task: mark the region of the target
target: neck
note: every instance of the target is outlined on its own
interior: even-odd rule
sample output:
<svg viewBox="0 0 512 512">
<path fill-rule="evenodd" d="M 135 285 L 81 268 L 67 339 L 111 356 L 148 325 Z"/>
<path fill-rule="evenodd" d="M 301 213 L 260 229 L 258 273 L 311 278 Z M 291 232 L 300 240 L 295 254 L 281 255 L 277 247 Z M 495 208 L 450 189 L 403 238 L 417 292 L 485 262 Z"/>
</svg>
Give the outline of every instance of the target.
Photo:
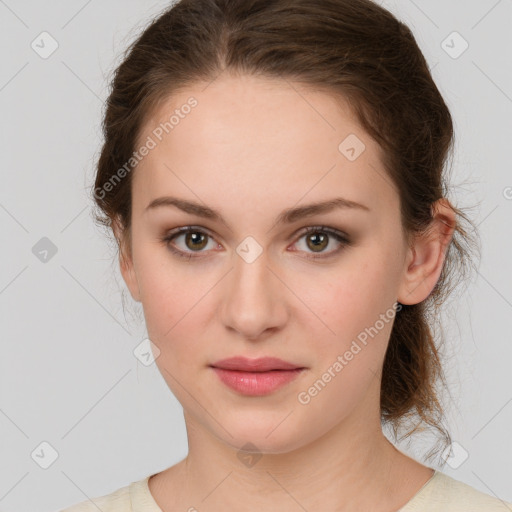
<svg viewBox="0 0 512 512">
<path fill-rule="evenodd" d="M 239 450 L 215 437 L 204 426 L 185 415 L 190 453 L 183 461 L 169 469 L 163 484 L 153 490 L 159 504 L 169 503 L 176 509 L 206 511 L 210 510 L 235 509 L 245 512 L 257 510 L 277 510 L 295 512 L 301 508 L 308 510 L 336 510 L 342 512 L 361 510 L 399 510 L 432 475 L 432 471 L 396 449 L 383 434 L 379 417 L 359 419 L 353 415 L 310 443 L 283 453 L 266 453 L 244 458 L 245 464 L 239 457 Z"/>
</svg>

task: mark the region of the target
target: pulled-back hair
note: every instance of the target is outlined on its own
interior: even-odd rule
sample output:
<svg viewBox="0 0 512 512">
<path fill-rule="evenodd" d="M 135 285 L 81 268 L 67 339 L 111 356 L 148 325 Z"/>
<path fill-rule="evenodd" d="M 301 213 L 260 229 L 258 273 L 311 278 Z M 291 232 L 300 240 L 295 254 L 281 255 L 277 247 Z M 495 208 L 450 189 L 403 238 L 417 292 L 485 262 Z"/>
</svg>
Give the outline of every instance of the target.
<svg viewBox="0 0 512 512">
<path fill-rule="evenodd" d="M 99 225 L 109 227 L 116 218 L 124 230 L 117 249 L 131 253 L 132 172 L 124 172 L 122 180 L 112 181 L 119 169 L 136 169 L 133 157 L 143 125 L 163 100 L 197 82 L 210 82 L 224 72 L 283 79 L 309 86 L 347 100 L 360 124 L 380 145 L 384 168 L 399 194 L 402 228 L 408 239 L 425 231 L 432 221 L 432 204 L 441 197 L 448 197 L 447 163 L 454 141 L 452 117 L 432 77 L 426 61 L 410 29 L 385 9 L 370 0 L 181 0 L 168 8 L 152 21 L 126 50 L 121 63 L 115 70 L 103 120 L 103 140 L 92 197 L 98 208 L 95 218 Z M 442 437 L 443 450 L 452 440 L 443 424 L 444 414 L 439 385 L 448 387 L 441 363 L 442 335 L 434 335 L 442 305 L 458 283 L 463 281 L 472 263 L 471 251 L 478 245 L 464 224 L 474 227 L 466 213 L 452 205 L 457 217 L 454 235 L 448 248 L 440 277 L 429 297 L 416 305 L 402 305 L 395 319 L 384 361 L 380 400 L 382 425 L 391 425 L 396 440 L 399 430 L 408 427 L 403 439 L 430 426 Z"/>
</svg>

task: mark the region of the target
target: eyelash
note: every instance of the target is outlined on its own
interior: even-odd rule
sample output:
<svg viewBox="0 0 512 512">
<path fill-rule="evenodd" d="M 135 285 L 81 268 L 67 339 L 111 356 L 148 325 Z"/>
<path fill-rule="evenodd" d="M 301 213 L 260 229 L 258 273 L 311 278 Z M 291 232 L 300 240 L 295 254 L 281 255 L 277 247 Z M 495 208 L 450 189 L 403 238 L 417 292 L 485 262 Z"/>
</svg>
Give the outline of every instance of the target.
<svg viewBox="0 0 512 512">
<path fill-rule="evenodd" d="M 322 226 L 310 226 L 298 236 L 298 240 L 307 235 L 313 233 L 324 233 L 329 235 L 342 244 L 340 248 L 323 255 L 310 255 L 304 257 L 311 260 L 325 259 L 333 256 L 351 244 L 350 240 L 346 235 L 339 231 L 334 229 Z M 201 229 L 193 226 L 185 226 L 177 229 L 169 233 L 161 239 L 161 242 L 165 243 L 170 251 L 177 256 L 189 260 L 195 258 L 203 258 L 198 254 L 196 255 L 192 252 L 187 252 L 177 249 L 171 245 L 171 241 L 183 234 L 192 233 L 201 233 L 213 239 L 213 237 Z"/>
</svg>

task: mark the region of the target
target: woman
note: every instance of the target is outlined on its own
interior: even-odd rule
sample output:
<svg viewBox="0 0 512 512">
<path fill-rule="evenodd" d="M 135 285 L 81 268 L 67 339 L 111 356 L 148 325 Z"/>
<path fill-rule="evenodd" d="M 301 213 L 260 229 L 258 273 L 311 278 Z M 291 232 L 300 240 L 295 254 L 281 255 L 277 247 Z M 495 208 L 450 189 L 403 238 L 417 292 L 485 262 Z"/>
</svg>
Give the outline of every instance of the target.
<svg viewBox="0 0 512 512">
<path fill-rule="evenodd" d="M 368 0 L 182 0 L 158 17 L 133 44 L 115 74 L 104 120 L 104 140 L 94 190 L 99 222 L 111 227 L 119 244 L 121 273 L 134 300 L 141 302 L 154 357 L 166 382 L 183 407 L 189 443 L 189 455 L 174 466 L 94 500 L 75 505 L 65 511 L 219 511 L 223 510 L 260 511 L 505 511 L 512 507 L 402 453 L 384 436 L 382 425 L 411 434 L 420 427 L 434 427 L 442 438 L 436 451 L 450 449 L 451 438 L 442 425 L 443 411 L 435 385 L 444 378 L 431 324 L 449 290 L 456 263 L 470 264 L 471 239 L 461 223 L 469 219 L 445 197 L 444 165 L 453 143 L 452 119 L 410 30 L 382 7 Z"/>
</svg>

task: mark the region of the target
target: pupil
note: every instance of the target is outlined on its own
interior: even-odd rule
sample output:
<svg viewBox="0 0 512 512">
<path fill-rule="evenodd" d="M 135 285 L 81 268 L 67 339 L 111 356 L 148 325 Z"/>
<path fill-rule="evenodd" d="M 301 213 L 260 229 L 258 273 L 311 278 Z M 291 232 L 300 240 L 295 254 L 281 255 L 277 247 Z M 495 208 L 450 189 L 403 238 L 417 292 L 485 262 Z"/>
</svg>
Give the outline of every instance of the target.
<svg viewBox="0 0 512 512">
<path fill-rule="evenodd" d="M 194 244 L 195 244 L 203 242 L 203 244 L 198 246 L 199 245 L 195 245 L 195 248 L 202 248 L 204 245 L 204 240 L 205 238 L 203 234 L 195 233 L 188 233 L 188 237 L 187 238 L 189 242 L 191 238 Z M 203 237 L 203 240 L 201 240 L 201 237 Z"/>
<path fill-rule="evenodd" d="M 313 242 L 313 246 L 316 248 L 320 247 L 320 248 L 324 247 L 322 245 L 324 241 L 325 243 L 326 236 L 323 234 L 312 234 L 310 240 L 316 240 L 314 241 Z"/>
</svg>

